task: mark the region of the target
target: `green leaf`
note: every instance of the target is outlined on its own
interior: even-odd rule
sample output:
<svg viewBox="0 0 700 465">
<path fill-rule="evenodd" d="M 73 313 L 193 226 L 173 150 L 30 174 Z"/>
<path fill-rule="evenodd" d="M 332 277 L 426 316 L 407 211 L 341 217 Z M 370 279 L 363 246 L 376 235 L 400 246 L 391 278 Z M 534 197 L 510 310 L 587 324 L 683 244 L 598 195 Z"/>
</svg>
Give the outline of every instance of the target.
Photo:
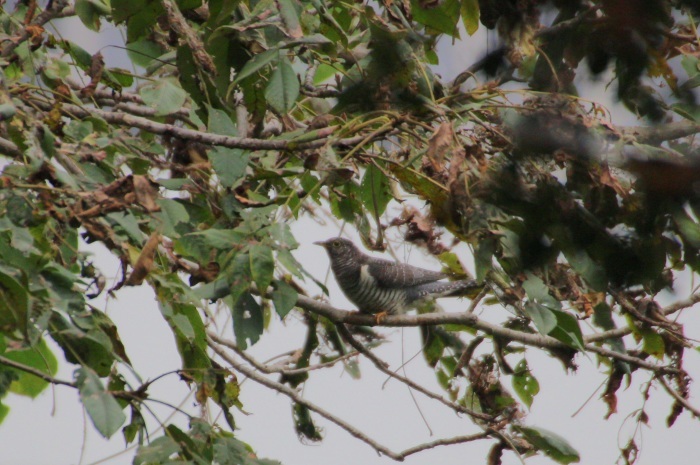
<svg viewBox="0 0 700 465">
<path fill-rule="evenodd" d="M 525 304 L 524 309 L 526 313 L 533 321 L 538 331 L 543 335 L 547 335 L 557 326 L 557 319 L 552 310 L 540 304 L 533 302 L 529 302 Z"/>
<path fill-rule="evenodd" d="M 208 106 L 207 105 L 208 117 L 208 132 L 228 136 L 237 136 L 238 134 L 236 127 L 230 117 L 225 111 Z"/>
<path fill-rule="evenodd" d="M 552 312 L 556 318 L 556 326 L 553 330 L 549 332 L 549 335 L 573 348 L 581 351 L 585 351 L 582 333 L 577 318 L 569 313 L 568 312 L 552 310 Z"/>
<path fill-rule="evenodd" d="M 168 199 L 160 198 L 156 202 L 161 208 L 160 216 L 163 226 L 163 233 L 171 237 L 177 237 L 180 235 L 177 231 L 177 226 L 181 224 L 188 224 L 190 220 L 190 216 L 186 209 L 180 201 L 173 199 Z"/>
<path fill-rule="evenodd" d="M 127 47 L 127 54 L 134 64 L 143 67 L 149 66 L 153 60 L 158 58 L 162 53 L 161 47 L 156 43 L 147 39 L 141 39 L 137 41 L 129 43 Z"/>
<path fill-rule="evenodd" d="M 81 400 L 96 429 L 106 438 L 110 438 L 126 421 L 126 417 L 117 401 L 105 389 L 96 373 L 92 370 L 86 367 L 82 367 L 75 371 L 75 378 L 79 391 Z"/>
<path fill-rule="evenodd" d="M 413 19 L 419 23 L 438 31 L 449 35 L 453 37 L 459 37 L 457 22 L 459 20 L 460 4 L 459 0 L 447 0 L 438 3 L 438 6 L 433 8 L 422 8 L 420 0 L 411 0 L 411 11 L 413 15 Z"/>
<path fill-rule="evenodd" d="M 360 199 L 367 210 L 378 216 L 383 214 L 388 204 L 392 198 L 389 182 L 386 175 L 378 168 L 374 164 L 370 164 L 367 168 L 362 179 L 360 189 Z"/>
<path fill-rule="evenodd" d="M 23 335 L 27 335 L 29 319 L 28 311 L 29 305 L 29 295 L 27 289 L 18 281 L 10 275 L 0 271 L 0 323 L 7 325 L 11 328 L 15 327 L 20 330 Z"/>
<path fill-rule="evenodd" d="M 182 89 L 174 78 L 164 78 L 150 84 L 141 88 L 139 92 L 145 103 L 155 109 L 158 116 L 166 115 L 174 113 L 180 110 L 183 106 L 187 98 L 186 92 Z"/>
<path fill-rule="evenodd" d="M 565 464 L 574 463 L 578 463 L 580 459 L 579 453 L 569 444 L 567 440 L 555 433 L 541 428 L 533 427 L 516 427 L 525 437 L 531 444 L 559 463 Z"/>
<path fill-rule="evenodd" d="M 199 231 L 187 234 L 185 237 L 189 237 L 194 236 L 203 238 L 206 245 L 221 250 L 229 250 L 236 244 L 240 244 L 245 238 L 245 236 L 239 232 L 229 229 L 216 229 L 212 228 L 203 231 Z"/>
<path fill-rule="evenodd" d="M 276 2 L 278 7 L 284 28 L 288 35 L 293 38 L 302 38 L 304 34 L 301 27 L 294 0 L 277 0 Z"/>
<path fill-rule="evenodd" d="M 662 336 L 650 328 L 641 328 L 639 332 L 641 334 L 643 343 L 642 348 L 643 351 L 648 354 L 656 357 L 662 360 L 665 354 L 665 344 Z"/>
<path fill-rule="evenodd" d="M 251 275 L 258 288 L 259 292 L 265 293 L 273 278 L 274 267 L 274 263 L 272 251 L 269 246 L 259 245 L 254 245 L 250 247 L 249 255 Z"/>
<path fill-rule="evenodd" d="M 111 14 L 111 11 L 108 0 L 106 3 L 99 0 L 76 0 L 75 5 L 75 11 L 77 15 L 86 27 L 94 31 L 99 31 L 100 27 L 100 15 L 106 15 Z"/>
<path fill-rule="evenodd" d="M 522 401 L 530 408 L 533 402 L 534 398 L 539 392 L 540 388 L 537 379 L 531 374 L 527 362 L 524 358 L 515 366 L 512 382 L 513 388 Z"/>
<path fill-rule="evenodd" d="M 287 58 L 283 57 L 279 62 L 277 67 L 272 74 L 265 90 L 265 97 L 270 106 L 277 112 L 281 114 L 287 114 L 294 106 L 298 97 L 300 87 L 298 78 L 291 64 Z"/>
<path fill-rule="evenodd" d="M 497 238 L 485 238 L 480 240 L 476 246 L 474 253 L 474 260 L 476 272 L 476 278 L 480 283 L 485 279 L 488 272 L 492 270 L 493 266 L 493 257 L 496 251 Z"/>
<path fill-rule="evenodd" d="M 479 24 L 479 17 L 480 13 L 478 0 L 462 0 L 460 11 L 463 24 L 467 33 L 471 36 L 478 30 Z"/>
<path fill-rule="evenodd" d="M 115 361 L 114 357 L 115 353 L 109 338 L 104 332 L 97 328 L 84 330 L 68 321 L 60 313 L 53 311 L 51 317 L 49 327 L 51 336 L 61 348 L 67 361 L 71 363 L 85 365 L 93 370 L 100 376 L 108 376 Z"/>
<path fill-rule="evenodd" d="M 171 463 L 174 463 L 168 459 L 173 455 L 180 452 L 180 447 L 175 440 L 167 436 L 161 436 L 147 445 L 141 445 L 138 449 L 133 461 L 133 465 L 149 465 Z"/>
<path fill-rule="evenodd" d="M 264 329 L 262 310 L 260 306 L 249 292 L 245 292 L 240 297 L 235 304 L 233 308 L 233 326 L 234 332 L 238 346 L 244 350 L 248 347 L 248 339 L 253 346 L 259 339 Z"/>
<path fill-rule="evenodd" d="M 7 351 L 2 355 L 6 358 L 22 364 L 36 369 L 50 376 L 56 375 L 58 368 L 58 362 L 55 356 L 47 346 L 45 340 L 40 338 L 39 342 L 32 347 L 23 350 Z M 17 394 L 35 398 L 48 386 L 48 382 L 36 376 L 23 371 L 12 369 L 17 375 L 17 379 L 10 385 L 10 390 Z"/>
<path fill-rule="evenodd" d="M 530 273 L 522 286 L 526 292 L 529 299 L 534 302 L 541 304 L 551 309 L 557 310 L 561 310 L 561 303 L 554 298 L 549 292 L 548 288 L 540 278 Z"/>
<path fill-rule="evenodd" d="M 274 48 L 256 55 L 255 55 L 245 64 L 232 83 L 234 85 L 238 83 L 242 80 L 252 75 L 266 66 L 277 60 L 279 57 L 279 53 L 278 49 Z"/>
<path fill-rule="evenodd" d="M 584 279 L 591 289 L 602 292 L 606 290 L 608 281 L 606 276 L 605 269 L 594 261 L 586 252 L 580 249 L 572 251 L 563 251 L 566 258 L 577 273 Z"/>
<path fill-rule="evenodd" d="M 298 294 L 292 287 L 285 282 L 280 280 L 274 280 L 275 288 L 272 294 L 272 298 L 277 314 L 283 319 L 295 306 L 298 298 Z"/>
<path fill-rule="evenodd" d="M 209 152 L 209 158 L 215 171 L 223 187 L 236 187 L 237 182 L 245 176 L 250 158 L 248 151 L 240 149 L 232 149 L 224 147 L 217 147 Z"/>
</svg>

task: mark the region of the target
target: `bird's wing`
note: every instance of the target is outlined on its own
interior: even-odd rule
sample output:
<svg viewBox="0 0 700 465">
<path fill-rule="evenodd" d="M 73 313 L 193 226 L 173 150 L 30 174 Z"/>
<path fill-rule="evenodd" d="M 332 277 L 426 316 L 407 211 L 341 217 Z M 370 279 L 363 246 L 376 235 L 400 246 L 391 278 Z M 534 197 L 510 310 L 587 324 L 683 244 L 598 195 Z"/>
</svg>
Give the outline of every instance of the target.
<svg viewBox="0 0 700 465">
<path fill-rule="evenodd" d="M 432 271 L 423 269 L 406 264 L 375 258 L 371 258 L 363 267 L 367 266 L 366 271 L 376 281 L 379 286 L 387 288 L 403 288 L 437 281 L 446 278 L 446 275 L 440 272 Z"/>
</svg>

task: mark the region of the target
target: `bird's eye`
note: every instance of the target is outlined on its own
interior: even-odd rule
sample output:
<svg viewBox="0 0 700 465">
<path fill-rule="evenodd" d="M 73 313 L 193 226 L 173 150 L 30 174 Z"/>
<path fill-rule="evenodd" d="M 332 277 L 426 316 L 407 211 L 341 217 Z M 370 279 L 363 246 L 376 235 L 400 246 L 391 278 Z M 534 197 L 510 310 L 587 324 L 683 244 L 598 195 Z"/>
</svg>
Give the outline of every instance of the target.
<svg viewBox="0 0 700 465">
<path fill-rule="evenodd" d="M 332 242 L 332 247 L 337 248 L 339 248 L 341 246 L 341 242 L 337 240 Z"/>
</svg>

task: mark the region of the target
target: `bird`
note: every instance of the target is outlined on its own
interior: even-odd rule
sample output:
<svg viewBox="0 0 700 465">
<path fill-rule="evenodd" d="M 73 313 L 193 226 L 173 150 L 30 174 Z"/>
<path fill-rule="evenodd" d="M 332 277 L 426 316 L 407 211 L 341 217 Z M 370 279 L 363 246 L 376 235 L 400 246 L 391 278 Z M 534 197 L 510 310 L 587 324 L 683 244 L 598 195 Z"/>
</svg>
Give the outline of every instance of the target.
<svg viewBox="0 0 700 465">
<path fill-rule="evenodd" d="M 424 299 L 457 296 L 464 296 L 481 287 L 475 280 L 445 281 L 448 276 L 444 273 L 420 268 L 407 264 L 373 257 L 364 253 L 351 241 L 344 238 L 337 237 L 313 243 L 325 249 L 329 257 L 333 273 L 339 286 L 348 299 L 357 306 L 360 312 L 375 315 L 378 325 L 386 315 L 400 314 L 404 313 Z"/>
</svg>

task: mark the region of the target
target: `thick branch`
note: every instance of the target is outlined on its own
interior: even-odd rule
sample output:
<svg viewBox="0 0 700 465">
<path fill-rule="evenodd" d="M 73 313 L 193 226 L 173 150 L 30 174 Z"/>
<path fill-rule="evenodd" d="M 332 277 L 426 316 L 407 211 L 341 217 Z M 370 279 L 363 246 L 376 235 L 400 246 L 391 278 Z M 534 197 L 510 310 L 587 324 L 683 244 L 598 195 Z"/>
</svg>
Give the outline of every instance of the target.
<svg viewBox="0 0 700 465">
<path fill-rule="evenodd" d="M 106 111 L 101 109 L 81 107 L 73 104 L 61 104 L 61 110 L 65 115 L 77 118 L 98 117 L 111 124 L 137 128 L 154 134 L 165 135 L 171 135 L 182 139 L 189 140 L 211 145 L 252 150 L 303 150 L 320 147 L 330 142 L 335 146 L 353 146 L 363 141 L 368 136 L 362 135 L 332 141 L 331 137 L 337 127 L 329 127 L 318 130 L 315 134 L 305 138 L 301 136 L 302 141 L 298 140 L 274 140 L 227 136 L 215 134 L 184 128 L 169 124 L 158 123 L 145 118 L 120 112 Z M 38 100 L 31 101 L 44 111 L 50 111 L 53 105 L 49 102 Z M 383 131 L 377 131 L 376 137 L 391 132 L 394 128 L 388 127 Z"/>
<path fill-rule="evenodd" d="M 686 120 L 681 121 L 651 126 L 642 126 L 622 127 L 618 128 L 624 136 L 634 138 L 637 142 L 645 144 L 654 145 L 659 144 L 664 141 L 673 140 L 692 135 L 700 132 L 700 124 Z"/>
<path fill-rule="evenodd" d="M 480 330 L 487 334 L 528 345 L 545 349 L 570 349 L 570 347 L 549 336 L 527 333 L 510 329 L 484 321 L 472 314 L 462 313 L 430 313 L 419 315 L 390 315 L 382 320 L 382 326 L 399 327 L 426 325 L 461 324 Z M 377 325 L 375 317 L 371 315 L 337 309 L 321 302 L 299 295 L 297 306 L 311 312 L 324 316 L 337 323 L 342 323 L 365 326 L 373 326 Z M 629 363 L 651 371 L 664 373 L 677 372 L 675 368 L 666 367 L 653 364 L 632 356 L 603 348 L 590 343 L 584 345 L 585 350 L 593 352 Z"/>
<path fill-rule="evenodd" d="M 202 42 L 193 29 L 189 25 L 177 6 L 173 0 L 161 0 L 161 3 L 165 10 L 168 21 L 174 32 L 184 37 L 187 44 L 191 49 L 193 57 L 204 70 L 213 75 L 217 75 L 217 70 L 212 58 L 206 51 Z"/>
</svg>

